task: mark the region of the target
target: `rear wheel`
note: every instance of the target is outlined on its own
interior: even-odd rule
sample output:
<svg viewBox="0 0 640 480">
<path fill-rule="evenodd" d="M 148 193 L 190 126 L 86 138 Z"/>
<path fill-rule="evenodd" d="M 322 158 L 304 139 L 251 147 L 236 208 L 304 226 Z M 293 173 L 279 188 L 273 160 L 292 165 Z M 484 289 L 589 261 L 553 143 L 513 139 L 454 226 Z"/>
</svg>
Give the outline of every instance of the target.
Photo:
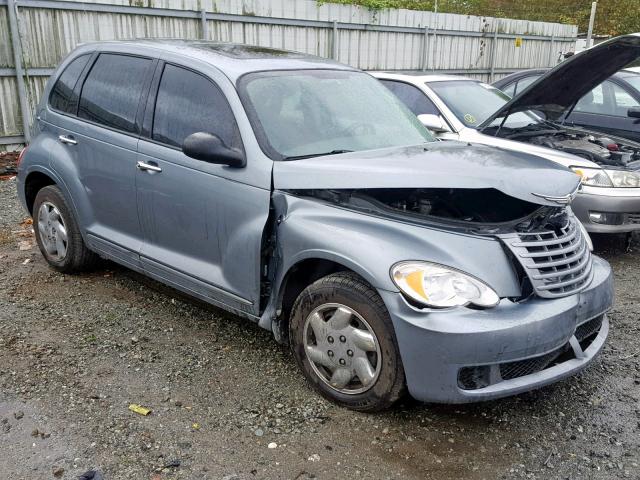
<svg viewBox="0 0 640 480">
<path fill-rule="evenodd" d="M 82 238 L 78 225 L 59 188 L 53 185 L 42 188 L 37 194 L 34 202 L 33 211 L 35 236 L 40 250 L 50 266 L 61 272 L 68 273 L 83 271 L 95 266 L 99 259 L 96 254 L 87 249 Z"/>
<path fill-rule="evenodd" d="M 336 403 L 359 411 L 375 411 L 389 407 L 404 394 L 405 378 L 391 320 L 382 300 L 376 291 L 355 274 L 348 272 L 340 272 L 320 279 L 305 289 L 294 303 L 290 325 L 293 352 L 306 378 L 323 396 Z"/>
</svg>

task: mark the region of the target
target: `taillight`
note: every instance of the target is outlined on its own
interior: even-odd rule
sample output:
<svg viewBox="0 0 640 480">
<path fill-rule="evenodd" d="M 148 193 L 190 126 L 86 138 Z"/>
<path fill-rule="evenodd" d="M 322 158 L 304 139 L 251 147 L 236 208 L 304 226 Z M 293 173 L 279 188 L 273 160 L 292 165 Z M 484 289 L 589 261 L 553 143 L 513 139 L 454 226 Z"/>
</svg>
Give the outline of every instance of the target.
<svg viewBox="0 0 640 480">
<path fill-rule="evenodd" d="M 19 167 L 20 164 L 27 150 L 27 147 L 26 147 L 22 149 L 17 159 L 16 168 Z"/>
</svg>

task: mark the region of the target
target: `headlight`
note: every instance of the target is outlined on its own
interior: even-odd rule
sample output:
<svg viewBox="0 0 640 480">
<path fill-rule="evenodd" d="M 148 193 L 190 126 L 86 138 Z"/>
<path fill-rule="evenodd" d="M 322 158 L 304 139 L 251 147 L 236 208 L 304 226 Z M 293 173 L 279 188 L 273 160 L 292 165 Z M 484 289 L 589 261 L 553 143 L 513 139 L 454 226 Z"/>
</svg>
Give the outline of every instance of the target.
<svg viewBox="0 0 640 480">
<path fill-rule="evenodd" d="M 592 186 L 601 187 L 640 188 L 640 175 L 635 172 L 620 170 L 572 167 L 572 170 L 581 177 L 582 184 Z"/>
<path fill-rule="evenodd" d="M 462 272 L 435 263 L 423 262 L 402 262 L 393 266 L 391 270 L 391 276 L 394 283 L 402 292 L 413 300 L 426 306 L 439 308 L 461 306 L 472 304 L 483 307 L 492 307 L 498 304 L 500 299 L 494 290 L 479 280 Z"/>
<path fill-rule="evenodd" d="M 640 176 L 635 172 L 628 171 L 622 170 L 612 170 L 606 169 L 605 172 L 611 180 L 614 187 L 629 188 L 635 188 L 640 187 Z"/>
<path fill-rule="evenodd" d="M 614 186 L 611 180 L 604 170 L 595 168 L 571 167 L 573 171 L 581 177 L 581 181 L 583 185 L 586 185 L 600 187 L 612 187 Z"/>
</svg>

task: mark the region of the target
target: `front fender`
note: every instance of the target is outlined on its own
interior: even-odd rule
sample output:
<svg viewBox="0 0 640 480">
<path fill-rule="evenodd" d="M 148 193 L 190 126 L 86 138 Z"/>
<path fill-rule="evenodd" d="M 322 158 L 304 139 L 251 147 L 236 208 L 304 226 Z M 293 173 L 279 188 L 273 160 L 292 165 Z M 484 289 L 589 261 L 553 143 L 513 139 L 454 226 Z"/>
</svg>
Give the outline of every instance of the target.
<svg viewBox="0 0 640 480">
<path fill-rule="evenodd" d="M 434 262 L 456 268 L 483 280 L 495 290 L 500 297 L 518 297 L 521 293 L 516 273 L 499 240 L 491 238 L 444 230 L 391 220 L 338 207 L 314 200 L 299 197 L 276 190 L 273 195 L 276 223 L 276 272 L 271 297 L 260 324 L 269 329 L 278 307 L 278 302 L 287 272 L 300 261 L 312 258 L 330 260 L 340 264 L 360 275 L 376 289 L 394 292 L 398 291 L 390 276 L 390 269 L 395 263 L 408 260 L 420 260 Z"/>
</svg>

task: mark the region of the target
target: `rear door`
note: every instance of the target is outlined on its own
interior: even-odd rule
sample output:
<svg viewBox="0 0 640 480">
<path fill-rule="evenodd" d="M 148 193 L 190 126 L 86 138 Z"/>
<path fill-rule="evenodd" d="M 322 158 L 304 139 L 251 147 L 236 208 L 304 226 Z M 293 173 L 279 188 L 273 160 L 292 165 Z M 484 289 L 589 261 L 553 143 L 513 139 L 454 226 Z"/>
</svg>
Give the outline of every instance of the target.
<svg viewBox="0 0 640 480">
<path fill-rule="evenodd" d="M 270 189 L 251 184 L 247 175 L 256 166 L 249 157 L 246 168 L 232 168 L 193 159 L 183 154 L 181 149 L 184 139 L 192 133 L 205 132 L 216 134 L 229 146 L 244 150 L 236 119 L 227 99 L 217 82 L 229 81 L 221 76 L 216 80 L 181 65 L 166 63 L 158 68 L 145 114 L 145 138 L 140 140 L 138 162 L 151 168 L 143 167 L 137 173 L 138 203 L 145 241 L 141 251 L 141 258 L 145 271 L 152 276 L 215 304 L 220 304 L 242 313 L 258 315 L 260 294 L 260 258 L 263 229 L 269 212 Z"/>
<path fill-rule="evenodd" d="M 81 223 L 84 227 L 88 244 L 99 251 L 132 268 L 139 268 L 139 252 L 142 242 L 142 232 L 137 214 L 135 181 L 137 145 L 141 122 L 141 113 L 152 76 L 155 60 L 148 58 L 118 53 L 102 52 L 93 56 L 79 93 L 77 108 L 61 125 L 59 140 L 69 150 L 73 151 L 73 178 L 79 182 L 80 191 L 73 195 L 81 213 Z"/>
</svg>

